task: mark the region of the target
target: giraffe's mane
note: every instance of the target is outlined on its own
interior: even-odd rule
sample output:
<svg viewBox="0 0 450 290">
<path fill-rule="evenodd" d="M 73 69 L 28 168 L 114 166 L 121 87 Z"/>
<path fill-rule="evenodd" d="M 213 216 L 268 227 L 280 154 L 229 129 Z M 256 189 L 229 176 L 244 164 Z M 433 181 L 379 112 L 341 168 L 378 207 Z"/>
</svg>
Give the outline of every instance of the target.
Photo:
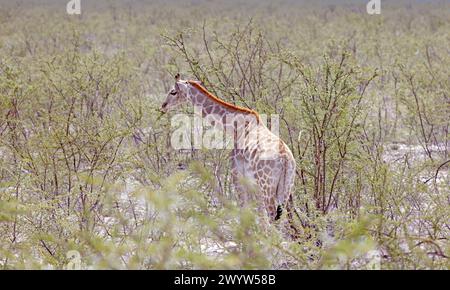
<svg viewBox="0 0 450 290">
<path fill-rule="evenodd" d="M 258 122 L 260 121 L 260 117 L 258 113 L 257 112 L 250 109 L 238 106 L 235 105 L 225 101 L 214 95 L 201 85 L 198 82 L 189 80 L 188 83 L 192 85 L 200 91 L 206 96 L 216 102 L 224 106 L 241 112 L 245 112 L 256 116 Z"/>
</svg>

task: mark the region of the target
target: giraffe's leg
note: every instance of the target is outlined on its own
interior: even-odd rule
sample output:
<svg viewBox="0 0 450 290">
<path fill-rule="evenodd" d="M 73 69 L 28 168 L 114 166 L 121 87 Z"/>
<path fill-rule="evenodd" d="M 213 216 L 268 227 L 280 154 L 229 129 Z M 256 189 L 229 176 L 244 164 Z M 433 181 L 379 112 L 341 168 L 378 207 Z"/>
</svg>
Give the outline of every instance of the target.
<svg viewBox="0 0 450 290">
<path fill-rule="evenodd" d="M 243 207 L 249 204 L 250 198 L 249 193 L 251 190 L 251 179 L 253 179 L 249 175 L 247 171 L 245 160 L 240 154 L 239 150 L 233 150 L 231 154 L 231 176 L 234 189 L 236 194 L 238 198 L 239 204 L 242 208 Z"/>
<path fill-rule="evenodd" d="M 269 232 L 271 224 L 274 224 L 278 220 L 280 215 L 277 204 L 277 199 L 275 195 L 276 191 L 276 184 L 275 180 L 279 173 L 279 169 L 274 162 L 264 161 L 258 164 L 257 176 L 258 188 L 258 197 L 257 201 L 260 214 L 258 217 L 261 228 L 265 233 Z"/>
<path fill-rule="evenodd" d="M 277 221 L 277 209 L 276 202 L 271 193 L 273 193 L 273 188 L 266 184 L 260 184 L 260 197 L 258 200 L 258 210 L 260 214 L 258 216 L 260 226 L 262 230 L 265 234 L 268 234 L 271 226 L 273 224 Z"/>
<path fill-rule="evenodd" d="M 296 240 L 300 237 L 300 232 L 294 222 L 294 215 L 295 209 L 293 199 L 293 189 L 295 169 L 295 161 L 287 159 L 285 163 L 284 177 L 284 188 L 282 193 L 286 211 L 287 224 L 286 222 L 285 227 L 285 231 L 291 239 Z"/>
<path fill-rule="evenodd" d="M 269 220 L 272 223 L 276 221 L 280 218 L 283 204 L 285 202 L 277 195 L 279 190 L 279 177 L 282 173 L 282 168 L 279 160 L 272 160 L 270 161 L 263 161 L 258 164 L 258 172 L 257 170 L 258 183 L 260 191 L 260 199 Z"/>
<path fill-rule="evenodd" d="M 291 192 L 293 184 L 293 173 L 295 169 L 295 163 L 289 162 L 283 158 L 278 158 L 280 159 L 270 161 L 269 166 L 265 165 L 264 168 L 264 172 L 267 178 L 262 179 L 260 186 L 263 193 L 264 191 L 264 207 L 270 222 L 275 224 L 286 211 L 286 217 L 287 221 L 283 221 L 278 225 L 284 236 L 296 239 L 299 237 L 298 232 L 294 224 L 293 207 Z"/>
<path fill-rule="evenodd" d="M 238 170 L 232 168 L 231 173 L 232 181 L 235 192 L 238 198 L 239 206 L 244 207 L 248 202 L 248 196 L 245 190 L 245 188 L 242 182 L 243 176 Z"/>
</svg>

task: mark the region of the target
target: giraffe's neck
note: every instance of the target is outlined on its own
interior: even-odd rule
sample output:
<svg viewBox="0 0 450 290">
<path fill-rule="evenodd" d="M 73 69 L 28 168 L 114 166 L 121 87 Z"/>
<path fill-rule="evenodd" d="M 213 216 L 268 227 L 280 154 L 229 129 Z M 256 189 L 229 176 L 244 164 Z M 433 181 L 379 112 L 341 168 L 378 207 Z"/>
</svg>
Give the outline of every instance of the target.
<svg viewBox="0 0 450 290">
<path fill-rule="evenodd" d="M 232 134 L 235 138 L 239 138 L 241 134 L 245 131 L 244 127 L 248 126 L 251 121 L 253 125 L 258 125 L 259 121 L 259 117 L 250 110 L 245 109 L 241 109 L 223 101 L 215 99 L 209 96 L 204 92 L 192 85 L 189 87 L 189 97 L 199 115 L 201 111 L 202 118 L 205 118 L 208 122 L 218 126 L 225 130 L 227 134 Z"/>
</svg>

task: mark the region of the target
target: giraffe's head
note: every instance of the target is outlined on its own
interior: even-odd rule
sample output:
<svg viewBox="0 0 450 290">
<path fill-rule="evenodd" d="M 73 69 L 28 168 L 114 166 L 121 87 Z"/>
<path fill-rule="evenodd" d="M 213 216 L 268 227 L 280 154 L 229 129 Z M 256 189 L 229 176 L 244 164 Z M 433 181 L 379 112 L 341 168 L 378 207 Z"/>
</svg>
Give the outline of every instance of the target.
<svg viewBox="0 0 450 290">
<path fill-rule="evenodd" d="M 178 73 L 175 77 L 175 84 L 168 93 L 165 101 L 164 102 L 161 107 L 161 111 L 165 113 L 177 107 L 182 104 L 187 102 L 189 98 L 188 99 L 189 84 L 188 82 L 180 79 L 180 75 Z"/>
</svg>

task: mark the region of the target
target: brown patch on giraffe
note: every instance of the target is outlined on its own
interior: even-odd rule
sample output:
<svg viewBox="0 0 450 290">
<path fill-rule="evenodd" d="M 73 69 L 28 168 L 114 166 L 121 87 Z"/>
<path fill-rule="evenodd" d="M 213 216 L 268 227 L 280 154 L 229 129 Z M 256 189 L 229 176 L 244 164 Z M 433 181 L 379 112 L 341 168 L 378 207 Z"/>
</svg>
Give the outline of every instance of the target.
<svg viewBox="0 0 450 290">
<path fill-rule="evenodd" d="M 279 149 L 279 153 L 282 153 L 280 154 L 286 153 L 286 149 L 284 144 L 280 139 L 279 141 L 279 145 L 278 143 L 279 147 L 278 145 Z"/>
</svg>

